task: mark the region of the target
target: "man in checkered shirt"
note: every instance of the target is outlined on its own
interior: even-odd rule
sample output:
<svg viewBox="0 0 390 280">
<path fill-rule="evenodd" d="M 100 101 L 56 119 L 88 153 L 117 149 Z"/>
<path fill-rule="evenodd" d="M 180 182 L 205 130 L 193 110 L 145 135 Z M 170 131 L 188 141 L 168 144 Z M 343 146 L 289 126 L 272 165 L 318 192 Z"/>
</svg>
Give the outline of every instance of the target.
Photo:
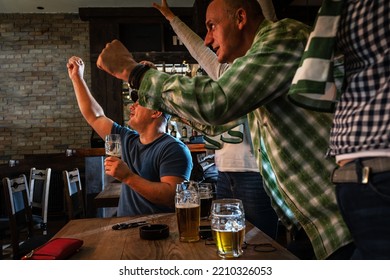
<svg viewBox="0 0 390 280">
<path fill-rule="evenodd" d="M 334 156 L 340 167 L 334 173 L 333 180 L 336 185 L 336 193 L 340 209 L 354 239 L 357 249 L 352 257 L 358 259 L 390 259 L 390 51 L 390 1 L 385 0 L 359 1 L 347 0 L 341 16 L 340 25 L 336 40 L 338 49 L 344 54 L 345 66 L 345 86 L 336 110 L 330 137 L 330 155 Z"/>
</svg>

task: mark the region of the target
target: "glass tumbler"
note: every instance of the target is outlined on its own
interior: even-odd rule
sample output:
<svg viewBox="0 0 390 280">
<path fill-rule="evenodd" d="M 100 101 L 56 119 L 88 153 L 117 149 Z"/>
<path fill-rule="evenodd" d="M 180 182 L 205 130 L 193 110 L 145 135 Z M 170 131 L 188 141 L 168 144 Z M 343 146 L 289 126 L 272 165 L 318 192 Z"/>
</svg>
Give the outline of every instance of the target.
<svg viewBox="0 0 390 280">
<path fill-rule="evenodd" d="M 121 158 L 121 142 L 120 135 L 118 134 L 107 134 L 105 138 L 105 152 L 107 156 L 112 156 L 116 157 Z"/>
<path fill-rule="evenodd" d="M 238 199 L 220 199 L 212 201 L 211 214 L 211 226 L 213 237 L 217 247 L 217 253 L 222 258 L 235 258 L 240 257 L 243 253 L 242 247 L 244 242 L 245 232 L 245 215 L 242 201 Z"/>
<path fill-rule="evenodd" d="M 175 199 L 175 209 L 180 237 L 180 241 L 185 242 L 194 242 L 200 239 L 199 233 L 200 219 L 200 200 L 197 183 L 193 182 L 184 182 L 177 185 Z"/>
<path fill-rule="evenodd" d="M 214 196 L 214 191 L 213 184 L 211 183 L 198 183 L 198 186 L 200 198 L 200 216 L 201 220 L 204 220 L 209 218 L 210 214 L 211 206 Z"/>
</svg>

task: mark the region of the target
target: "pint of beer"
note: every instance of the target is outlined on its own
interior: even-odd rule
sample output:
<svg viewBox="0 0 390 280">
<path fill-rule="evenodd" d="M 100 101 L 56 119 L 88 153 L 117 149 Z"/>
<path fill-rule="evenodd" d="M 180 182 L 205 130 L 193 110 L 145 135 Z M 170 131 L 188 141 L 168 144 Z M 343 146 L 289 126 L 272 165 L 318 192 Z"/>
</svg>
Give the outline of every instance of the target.
<svg viewBox="0 0 390 280">
<path fill-rule="evenodd" d="M 198 190 L 196 182 L 183 182 L 185 183 L 178 184 L 176 189 L 175 204 L 175 208 L 180 238 L 180 241 L 185 242 L 194 242 L 200 239 L 199 235 L 200 215 L 200 199 Z"/>
<path fill-rule="evenodd" d="M 200 198 L 200 218 L 203 219 L 208 219 L 210 215 L 211 204 L 214 197 L 214 191 L 213 184 L 211 183 L 198 183 L 199 192 Z"/>
<path fill-rule="evenodd" d="M 217 247 L 217 253 L 222 258 L 233 258 L 241 256 L 243 252 L 242 248 L 245 235 L 245 218 L 244 211 L 241 200 L 235 199 L 221 199 L 212 201 L 211 214 L 211 226 L 213 237 Z"/>
</svg>

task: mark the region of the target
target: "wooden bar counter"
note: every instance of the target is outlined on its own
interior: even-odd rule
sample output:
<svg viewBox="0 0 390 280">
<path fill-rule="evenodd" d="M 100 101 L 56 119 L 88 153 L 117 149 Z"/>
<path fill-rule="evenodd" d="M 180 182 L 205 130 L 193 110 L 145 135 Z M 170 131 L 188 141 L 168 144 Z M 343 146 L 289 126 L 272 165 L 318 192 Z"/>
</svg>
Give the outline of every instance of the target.
<svg viewBox="0 0 390 280">
<path fill-rule="evenodd" d="M 212 244 L 207 245 L 208 241 L 202 239 L 198 242 L 188 243 L 180 242 L 176 220 L 176 216 L 173 212 L 166 214 L 161 214 L 133 217 L 97 218 L 72 220 L 63 227 L 54 237 L 68 237 L 82 239 L 84 243 L 80 251 L 73 255 L 70 259 L 89 260 L 128 260 L 132 259 L 145 260 L 216 260 L 220 259 L 216 253 L 216 246 Z M 251 224 L 247 222 L 246 233 L 246 241 L 249 245 L 244 250 L 244 254 L 238 259 L 272 259 L 293 260 L 297 258 L 283 247 Z M 139 228 L 134 228 L 119 230 L 113 230 L 112 226 L 118 223 L 129 222 L 137 222 L 140 221 L 146 221 L 153 224 L 167 224 L 170 230 L 170 234 L 168 238 L 161 240 L 144 240 L 139 237 Z"/>
<path fill-rule="evenodd" d="M 112 207 L 117 207 L 118 205 L 121 189 L 121 183 L 109 183 L 105 188 L 105 189 L 100 192 L 94 199 L 95 205 L 97 208 Z"/>
</svg>

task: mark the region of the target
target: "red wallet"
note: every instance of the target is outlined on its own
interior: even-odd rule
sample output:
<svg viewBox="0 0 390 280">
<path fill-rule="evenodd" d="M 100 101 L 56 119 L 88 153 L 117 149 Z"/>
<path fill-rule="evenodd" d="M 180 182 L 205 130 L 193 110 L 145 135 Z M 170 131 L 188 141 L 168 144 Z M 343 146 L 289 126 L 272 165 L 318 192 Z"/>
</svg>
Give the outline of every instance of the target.
<svg viewBox="0 0 390 280">
<path fill-rule="evenodd" d="M 21 259 L 25 260 L 63 260 L 69 257 L 79 250 L 83 244 L 83 240 L 72 238 L 56 238 L 49 241 L 43 245 L 33 250 L 28 254 Z"/>
</svg>

